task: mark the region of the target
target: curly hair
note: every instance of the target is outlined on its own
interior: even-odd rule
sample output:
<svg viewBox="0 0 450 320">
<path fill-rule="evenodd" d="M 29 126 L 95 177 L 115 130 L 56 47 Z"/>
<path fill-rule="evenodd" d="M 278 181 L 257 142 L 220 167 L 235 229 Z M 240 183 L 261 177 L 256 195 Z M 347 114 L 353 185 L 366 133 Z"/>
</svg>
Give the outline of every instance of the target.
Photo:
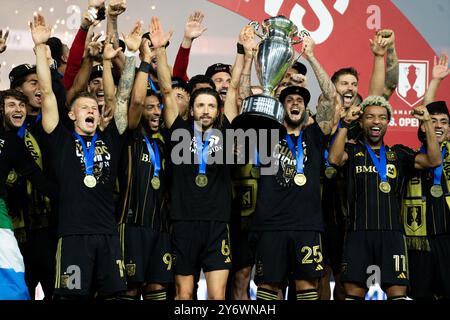
<svg viewBox="0 0 450 320">
<path fill-rule="evenodd" d="M 392 116 L 393 113 L 391 105 L 389 103 L 384 97 L 380 96 L 368 96 L 360 105 L 362 111 L 364 112 L 365 108 L 369 106 L 380 106 L 386 108 L 386 109 L 388 113 L 388 119 L 390 120 Z"/>
</svg>

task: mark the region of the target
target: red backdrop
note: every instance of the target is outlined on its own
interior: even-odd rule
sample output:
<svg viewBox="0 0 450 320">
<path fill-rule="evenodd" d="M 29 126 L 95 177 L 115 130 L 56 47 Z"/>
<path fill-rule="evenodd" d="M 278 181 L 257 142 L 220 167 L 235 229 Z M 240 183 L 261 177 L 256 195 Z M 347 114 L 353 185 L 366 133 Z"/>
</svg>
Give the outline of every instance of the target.
<svg viewBox="0 0 450 320">
<path fill-rule="evenodd" d="M 369 78 L 372 70 L 373 58 L 368 44 L 376 29 L 383 28 L 389 28 L 395 30 L 396 46 L 400 69 L 399 84 L 397 90 L 389 100 L 394 110 L 394 118 L 388 130 L 385 142 L 390 145 L 398 143 L 405 144 L 414 147 L 418 147 L 417 134 L 418 122 L 408 114 L 413 107 L 421 103 L 430 79 L 433 60 L 435 54 L 429 44 L 395 5 L 386 0 L 235 0 L 209 0 L 251 20 L 261 21 L 272 16 L 283 15 L 291 19 L 301 29 L 308 30 L 317 44 L 315 51 L 317 57 L 330 76 L 336 70 L 343 67 L 353 66 L 359 71 L 360 75 L 359 91 L 363 97 L 367 96 Z M 441 83 L 437 99 L 449 101 L 450 93 L 449 89 L 450 76 Z M 297 50 L 302 48 L 297 46 Z"/>
</svg>

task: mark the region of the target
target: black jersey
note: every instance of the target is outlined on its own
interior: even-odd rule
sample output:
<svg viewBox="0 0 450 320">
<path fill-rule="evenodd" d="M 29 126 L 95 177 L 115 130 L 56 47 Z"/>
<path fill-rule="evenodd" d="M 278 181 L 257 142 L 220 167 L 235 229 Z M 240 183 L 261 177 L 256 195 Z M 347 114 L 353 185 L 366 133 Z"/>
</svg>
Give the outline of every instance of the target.
<svg viewBox="0 0 450 320">
<path fill-rule="evenodd" d="M 294 183 L 294 177 L 296 173 L 296 160 L 284 138 L 278 145 L 274 155 L 279 164 L 277 173 L 273 175 L 261 175 L 259 183 L 256 211 L 253 229 L 258 230 L 310 230 L 323 231 L 323 223 L 320 190 L 320 175 L 324 154 L 324 150 L 327 140 L 316 122 L 304 130 L 302 141 L 304 156 L 304 171 L 307 181 L 305 185 L 299 186 Z M 297 137 L 292 135 L 291 138 L 297 146 Z"/>
<path fill-rule="evenodd" d="M 231 187 L 230 166 L 225 163 L 226 153 L 233 152 L 232 148 L 227 149 L 226 136 L 226 130 L 232 126 L 224 116 L 223 127 L 221 130 L 215 129 L 210 136 L 208 146 L 208 164 L 206 167 L 206 175 L 209 183 L 204 187 L 200 187 L 196 185 L 195 180 L 199 172 L 199 167 L 198 160 L 195 160 L 199 153 L 197 137 L 194 133 L 193 120 L 184 120 L 178 116 L 170 129 L 172 143 L 171 144 L 171 159 L 173 163 L 173 181 L 171 189 L 171 219 L 176 220 L 199 220 L 228 222 L 230 218 L 231 206 Z M 177 164 L 179 157 L 185 158 L 188 163 L 184 162 Z M 202 141 L 206 138 L 207 134 L 203 134 Z M 217 163 L 221 159 L 223 163 Z M 216 163 L 212 163 L 215 159 Z"/>
<path fill-rule="evenodd" d="M 415 155 L 414 151 L 402 145 L 395 145 L 391 147 L 386 146 L 386 156 L 387 176 L 391 189 L 389 193 L 382 192 L 379 187 L 381 180 L 377 170 L 364 143 L 359 139 L 356 144 L 346 144 L 346 151 L 348 155 L 348 160 L 345 167 L 347 186 L 347 207 L 349 218 L 349 223 L 347 227 L 351 230 L 402 230 L 401 215 L 401 208 L 402 198 L 406 185 L 406 180 L 413 172 Z M 374 150 L 377 157 L 379 156 L 379 150 Z"/>
<path fill-rule="evenodd" d="M 444 195 L 440 197 L 435 197 L 431 195 L 431 188 L 434 183 L 434 175 L 432 169 L 421 171 L 422 195 L 426 195 L 426 217 L 427 235 L 450 234 L 450 154 L 449 149 L 450 145 L 447 141 L 447 146 L 443 160 L 443 169 L 440 182 L 444 193 Z"/>
<path fill-rule="evenodd" d="M 54 169 L 59 189 L 59 215 L 58 232 L 59 236 L 78 234 L 117 234 L 113 196 L 113 191 L 116 181 L 119 158 L 123 141 L 113 120 L 104 131 L 97 130 L 98 137 L 95 143 L 95 154 L 93 166 L 93 174 L 96 180 L 96 186 L 90 189 L 83 183 L 86 173 L 83 149 L 79 140 L 60 122 L 49 136 L 49 141 Z M 88 136 L 81 136 L 89 149 L 92 137 Z"/>
<path fill-rule="evenodd" d="M 39 190 L 47 195 L 55 196 L 55 190 L 53 187 L 44 176 L 39 168 L 33 160 L 22 142 L 13 131 L 8 132 L 0 131 L 0 182 L 1 180 L 0 189 L 0 198 L 5 199 L 7 195 L 5 187 L 5 183 L 10 172 L 11 168 L 13 168 L 21 175 L 30 179 L 39 189 Z"/>
<path fill-rule="evenodd" d="M 154 133 L 147 137 L 153 151 L 156 144 L 160 161 L 160 170 L 158 174 L 160 185 L 158 189 L 152 187 L 151 180 L 154 175 L 155 167 L 148 150 L 145 134 L 142 128 L 141 127 L 131 131 L 127 131 L 127 142 L 122 154 L 123 161 L 121 164 L 120 174 L 121 188 L 121 203 L 119 207 L 121 223 L 128 223 L 151 228 L 156 231 L 169 231 L 167 202 L 168 198 L 167 177 L 167 159 L 165 143 L 167 138 L 163 136 L 160 132 Z"/>
</svg>

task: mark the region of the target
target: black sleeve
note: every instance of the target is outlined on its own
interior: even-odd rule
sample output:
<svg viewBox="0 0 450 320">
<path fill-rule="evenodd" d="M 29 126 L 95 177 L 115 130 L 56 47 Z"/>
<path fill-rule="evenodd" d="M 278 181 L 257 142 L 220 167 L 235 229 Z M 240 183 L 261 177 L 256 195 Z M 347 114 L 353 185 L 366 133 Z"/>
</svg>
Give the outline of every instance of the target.
<svg viewBox="0 0 450 320">
<path fill-rule="evenodd" d="M 174 131 L 181 128 L 187 128 L 187 121 L 182 119 L 181 116 L 178 115 L 172 125 L 169 130 L 169 132 L 170 136 L 173 132 Z"/>
<path fill-rule="evenodd" d="M 23 143 L 19 138 L 15 138 L 11 135 L 8 140 L 8 155 L 11 155 L 10 161 L 13 168 L 19 173 L 26 178 L 30 180 L 33 185 L 42 193 L 48 197 L 53 198 L 56 196 L 57 190 L 56 184 L 47 179 L 40 168 L 35 162 L 31 156 Z"/>
<path fill-rule="evenodd" d="M 399 158 L 399 162 L 402 167 L 403 167 L 404 171 L 407 175 L 411 175 L 414 172 L 415 158 L 418 153 L 407 147 L 403 145 L 395 145 L 391 148 L 395 151 L 395 153 Z"/>
<path fill-rule="evenodd" d="M 69 110 L 66 105 L 66 91 L 63 85 L 62 81 L 62 77 L 57 70 L 52 68 L 51 71 L 52 85 L 52 89 L 55 95 L 57 101 L 59 117 L 60 117 L 61 121 L 67 128 L 71 128 L 73 124 L 68 115 Z"/>
</svg>

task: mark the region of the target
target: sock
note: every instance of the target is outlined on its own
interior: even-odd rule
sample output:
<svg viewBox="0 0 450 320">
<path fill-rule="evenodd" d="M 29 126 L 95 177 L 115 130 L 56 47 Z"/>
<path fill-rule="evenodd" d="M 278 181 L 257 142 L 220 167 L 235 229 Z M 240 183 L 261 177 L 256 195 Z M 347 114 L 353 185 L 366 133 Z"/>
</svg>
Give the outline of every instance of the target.
<svg viewBox="0 0 450 320">
<path fill-rule="evenodd" d="M 365 300 L 364 299 L 364 297 L 361 297 L 347 294 L 345 298 L 345 300 L 361 301 Z"/>
<path fill-rule="evenodd" d="M 146 300 L 167 300 L 167 290 L 165 289 L 161 289 L 163 290 L 158 290 L 147 292 L 143 294 L 143 299 Z"/>
<path fill-rule="evenodd" d="M 256 296 L 257 300 L 278 300 L 278 295 L 277 291 L 275 291 L 263 288 L 258 287 Z"/>
<path fill-rule="evenodd" d="M 406 296 L 404 295 L 399 295 L 401 296 L 395 296 L 389 297 L 386 299 L 392 301 L 399 300 L 406 300 Z"/>
<path fill-rule="evenodd" d="M 127 301 L 131 301 L 138 300 L 138 296 L 134 296 L 130 295 L 123 293 L 125 294 L 119 294 L 116 296 L 116 300 Z"/>
<path fill-rule="evenodd" d="M 300 290 L 296 291 L 296 299 L 297 301 L 302 300 L 318 300 L 318 293 L 316 289 L 308 289 L 306 290 Z"/>
</svg>

